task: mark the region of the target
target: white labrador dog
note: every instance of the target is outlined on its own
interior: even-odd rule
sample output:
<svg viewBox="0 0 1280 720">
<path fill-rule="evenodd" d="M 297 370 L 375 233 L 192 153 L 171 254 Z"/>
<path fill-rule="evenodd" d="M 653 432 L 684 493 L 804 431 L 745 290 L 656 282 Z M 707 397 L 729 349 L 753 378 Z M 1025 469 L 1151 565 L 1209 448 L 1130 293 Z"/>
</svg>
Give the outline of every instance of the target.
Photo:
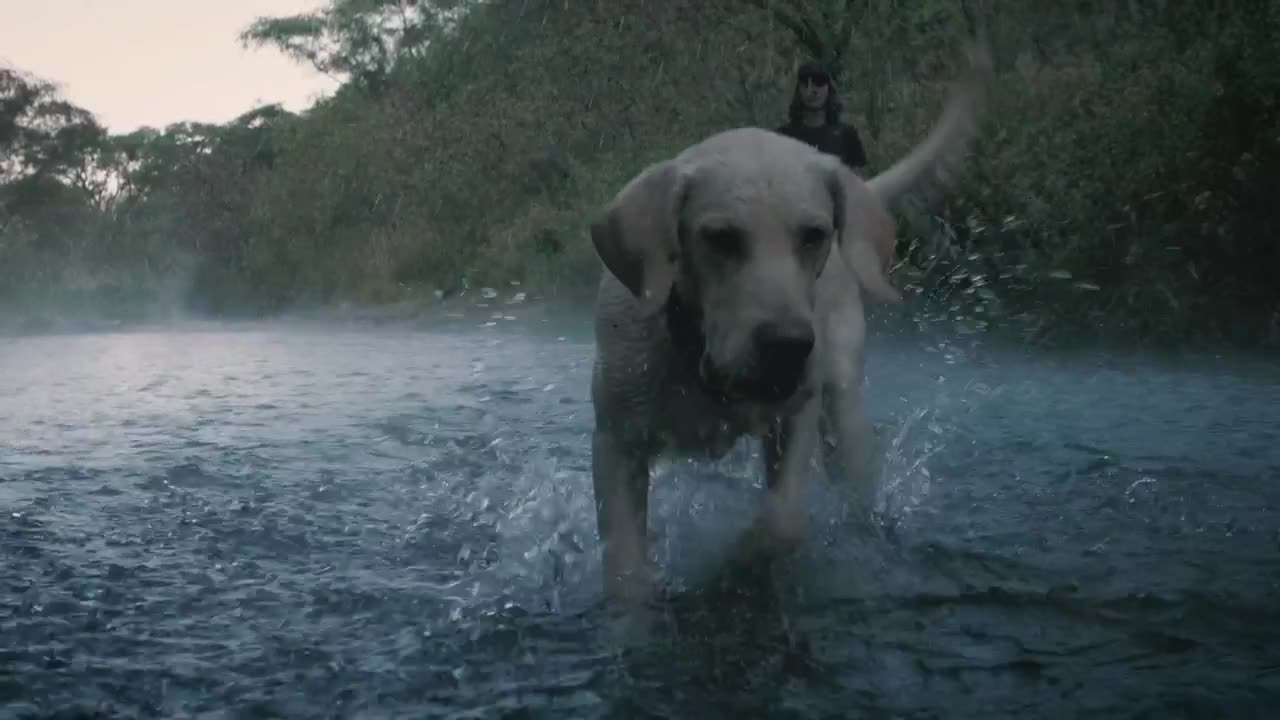
<svg viewBox="0 0 1280 720">
<path fill-rule="evenodd" d="M 591 225 L 592 242 L 604 265 L 595 323 L 597 354 L 592 383 L 594 410 L 593 483 L 606 589 L 613 596 L 644 598 L 650 589 L 645 555 L 650 466 L 664 453 L 721 457 L 746 433 L 762 439 L 768 493 L 755 530 L 773 543 L 789 544 L 801 535 L 803 516 L 798 502 L 803 470 L 818 443 L 820 419 L 834 430 L 840 464 L 868 504 L 873 494 L 871 428 L 859 409 L 865 333 L 864 303 L 897 302 L 902 298 L 886 277 L 894 255 L 896 225 L 886 206 L 894 199 L 960 159 L 975 132 L 991 62 L 984 49 L 971 52 L 971 65 L 952 92 L 940 122 L 924 142 L 886 171 L 865 182 L 833 157 L 766 129 L 741 128 L 715 134 L 672 158 L 650 165 L 624 187 Z"/>
</svg>

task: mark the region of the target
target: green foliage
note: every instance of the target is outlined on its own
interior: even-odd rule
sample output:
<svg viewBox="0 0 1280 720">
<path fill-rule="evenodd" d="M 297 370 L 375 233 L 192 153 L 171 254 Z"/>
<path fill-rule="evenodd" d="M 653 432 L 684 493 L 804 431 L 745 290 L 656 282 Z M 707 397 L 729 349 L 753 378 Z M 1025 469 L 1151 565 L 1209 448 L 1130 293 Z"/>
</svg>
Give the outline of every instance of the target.
<svg viewBox="0 0 1280 720">
<path fill-rule="evenodd" d="M 937 0 L 885 3 L 862 0 L 709 0 L 704 3 L 655 3 L 644 0 L 336 0 L 315 14 L 260 19 L 244 31 L 242 42 L 272 46 L 345 81 L 339 92 L 299 116 L 267 105 L 223 125 L 184 123 L 112 137 L 43 80 L 0 68 L 0 304 L 10 308 L 93 307 L 118 316 L 171 305 L 217 314 L 260 314 L 300 305 L 346 301 L 389 302 L 475 284 L 520 283 L 532 292 L 586 297 L 598 280 L 599 264 L 585 236 L 590 215 L 639 169 L 718 129 L 745 124 L 776 126 L 784 117 L 795 62 L 816 56 L 836 65 L 847 116 L 864 133 L 873 171 L 885 167 L 922 138 L 936 118 L 961 37 L 979 30 L 991 39 L 998 65 L 991 110 L 970 169 L 954 192 L 904 207 L 900 282 L 949 311 L 995 327 L 1023 322 L 1050 336 L 1105 331 L 1138 338 L 1186 338 L 1213 325 L 1206 318 L 1235 318 L 1219 332 L 1243 340 L 1280 340 L 1280 294 L 1267 275 L 1280 262 L 1274 189 L 1280 186 L 1280 13 L 1272 3 L 1233 3 L 1232 12 L 1181 0 L 1121 5 Z"/>
<path fill-rule="evenodd" d="M 1169 341 L 1212 335 L 1249 343 L 1279 341 L 1280 297 L 1267 269 L 1280 261 L 1280 252 L 1271 241 L 1280 218 L 1265 189 L 1277 187 L 1280 149 L 1277 56 L 1263 53 L 1275 45 L 1280 17 L 1273 11 L 1227 18 L 1199 17 L 1200 26 L 1216 30 L 1206 41 L 1188 42 L 1177 34 L 1188 19 L 1163 25 L 1149 15 L 1118 19 L 1087 36 L 1059 38 L 1055 57 L 1039 58 L 1030 49 L 1015 57 L 1013 71 L 1001 76 L 992 121 L 969 182 L 936 219 L 940 236 L 954 239 L 942 252 L 925 242 L 916 248 L 916 265 L 930 268 L 931 276 L 916 280 L 944 299 L 968 293 L 990 308 L 1000 307 L 1032 317 L 1041 332 L 1059 336 L 1085 334 Z"/>
</svg>

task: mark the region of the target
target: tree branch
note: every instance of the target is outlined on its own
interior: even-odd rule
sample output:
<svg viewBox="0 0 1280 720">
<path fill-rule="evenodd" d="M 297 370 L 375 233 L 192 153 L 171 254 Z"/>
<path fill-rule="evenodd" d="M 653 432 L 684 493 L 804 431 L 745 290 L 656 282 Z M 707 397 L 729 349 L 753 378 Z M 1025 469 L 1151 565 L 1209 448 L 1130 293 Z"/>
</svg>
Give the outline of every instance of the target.
<svg viewBox="0 0 1280 720">
<path fill-rule="evenodd" d="M 773 0 L 745 0 L 748 4 L 770 13 L 775 20 L 792 32 L 798 42 L 816 58 L 825 62 L 831 59 L 828 46 L 822 35 L 815 26 L 810 18 L 788 8 L 780 2 Z"/>
</svg>

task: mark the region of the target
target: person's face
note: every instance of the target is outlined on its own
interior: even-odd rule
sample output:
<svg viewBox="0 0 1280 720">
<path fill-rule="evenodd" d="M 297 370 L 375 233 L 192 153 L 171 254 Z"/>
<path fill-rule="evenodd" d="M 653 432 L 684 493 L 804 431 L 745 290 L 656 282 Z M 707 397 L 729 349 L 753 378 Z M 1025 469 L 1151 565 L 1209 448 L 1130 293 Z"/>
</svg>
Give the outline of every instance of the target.
<svg viewBox="0 0 1280 720">
<path fill-rule="evenodd" d="M 823 108 L 827 102 L 830 84 L 828 78 L 823 75 L 808 75 L 800 79 L 800 92 L 801 100 L 808 109 L 815 110 Z"/>
</svg>

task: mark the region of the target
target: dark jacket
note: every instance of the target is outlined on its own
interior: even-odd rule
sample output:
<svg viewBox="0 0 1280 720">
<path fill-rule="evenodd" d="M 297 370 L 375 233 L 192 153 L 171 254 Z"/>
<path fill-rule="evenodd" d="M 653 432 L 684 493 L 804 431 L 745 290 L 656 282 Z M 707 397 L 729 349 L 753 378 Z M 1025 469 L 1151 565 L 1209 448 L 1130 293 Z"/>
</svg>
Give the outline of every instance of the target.
<svg viewBox="0 0 1280 720">
<path fill-rule="evenodd" d="M 775 130 L 779 133 L 806 143 L 822 152 L 837 156 L 851 169 L 858 172 L 867 162 L 863 145 L 855 128 L 843 123 L 812 126 L 801 123 L 789 122 Z"/>
</svg>

